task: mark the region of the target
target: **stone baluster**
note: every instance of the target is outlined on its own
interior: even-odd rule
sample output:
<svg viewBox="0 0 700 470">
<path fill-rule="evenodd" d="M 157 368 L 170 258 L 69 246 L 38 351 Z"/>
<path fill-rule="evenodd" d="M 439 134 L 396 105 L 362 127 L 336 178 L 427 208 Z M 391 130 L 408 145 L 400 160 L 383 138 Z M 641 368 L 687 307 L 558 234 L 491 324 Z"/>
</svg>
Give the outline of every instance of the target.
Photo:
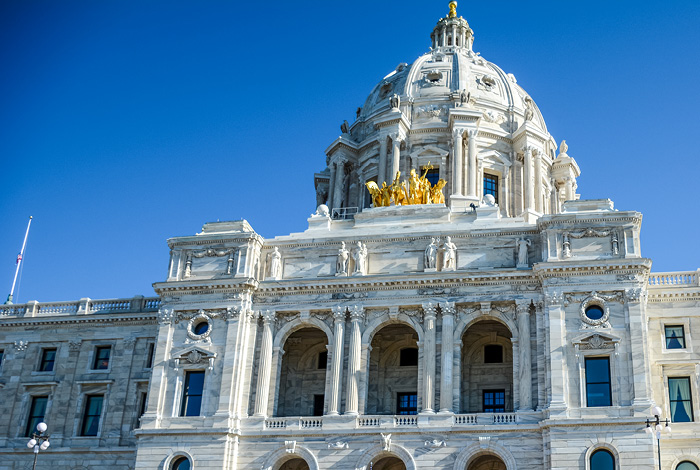
<svg viewBox="0 0 700 470">
<path fill-rule="evenodd" d="M 468 132 L 468 149 L 467 153 L 468 157 L 468 179 L 467 196 L 475 198 L 477 194 L 478 189 L 477 176 L 478 172 L 477 157 L 476 138 L 478 131 L 477 129 L 470 129 Z"/>
<path fill-rule="evenodd" d="M 454 316 L 456 312 L 454 302 L 446 302 L 442 309 L 442 362 L 441 373 L 440 412 L 452 412 L 453 402 L 453 372 L 454 328 Z"/>
<path fill-rule="evenodd" d="M 423 368 L 424 374 L 423 383 L 424 387 L 422 412 L 427 413 L 433 413 L 435 390 L 435 365 L 436 361 L 435 354 L 436 354 L 435 335 L 436 304 L 430 303 L 423 304 L 424 318 L 424 331 L 425 339 L 423 343 Z"/>
<path fill-rule="evenodd" d="M 453 179 L 452 190 L 452 194 L 460 196 L 462 195 L 463 187 L 463 137 L 464 129 L 454 129 L 453 132 L 453 156 L 454 154 L 452 171 Z"/>
<path fill-rule="evenodd" d="M 271 371 L 273 338 L 272 327 L 275 317 L 275 311 L 266 310 L 261 313 L 263 321 L 263 329 L 260 353 L 259 367 L 254 412 L 254 416 L 263 417 L 267 416 Z"/>
<path fill-rule="evenodd" d="M 379 158 L 379 163 L 377 183 L 380 188 L 382 183 L 386 181 L 387 153 L 387 136 L 381 133 L 379 143 L 380 143 Z"/>
<path fill-rule="evenodd" d="M 388 180 L 392 182 L 400 168 L 400 148 L 403 138 L 398 132 L 391 135 L 393 147 L 392 160 L 392 172 L 389 176 Z"/>
<path fill-rule="evenodd" d="M 519 351 L 519 367 L 518 374 L 520 398 L 519 402 L 520 406 L 520 410 L 527 411 L 532 410 L 532 392 L 531 355 L 530 320 L 530 300 L 516 302 L 516 309 L 518 325 Z"/>
<path fill-rule="evenodd" d="M 344 331 L 346 315 L 346 307 L 339 307 L 333 307 L 334 329 L 333 348 L 331 352 L 332 356 L 330 386 L 330 394 L 328 404 L 328 415 L 338 415 L 340 410 L 341 381 L 343 362 Z"/>
<path fill-rule="evenodd" d="M 359 386 L 361 363 L 361 335 L 360 324 L 364 319 L 364 310 L 362 306 L 353 306 L 350 310 L 351 327 L 350 340 L 348 363 L 348 373 L 346 403 L 346 409 L 345 414 L 352 415 L 358 415 Z"/>
</svg>

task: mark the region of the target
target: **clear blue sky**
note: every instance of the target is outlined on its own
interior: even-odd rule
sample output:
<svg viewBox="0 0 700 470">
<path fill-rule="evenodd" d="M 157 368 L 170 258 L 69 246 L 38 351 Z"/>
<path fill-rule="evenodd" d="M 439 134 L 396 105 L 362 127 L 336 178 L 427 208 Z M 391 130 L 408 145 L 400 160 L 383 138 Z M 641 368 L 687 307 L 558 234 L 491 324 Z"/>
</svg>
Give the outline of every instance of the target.
<svg viewBox="0 0 700 470">
<path fill-rule="evenodd" d="M 263 237 L 305 230 L 307 216 L 316 209 L 312 175 L 325 167 L 324 149 L 337 137 L 342 119 L 350 121 L 374 85 L 400 62 L 410 62 L 429 49 L 429 35 L 437 19 L 447 13 L 447 1 L 257 2 L 221 1 L 63 1 L 7 0 L 0 4 L 0 152 L 1 169 L 0 296 L 8 295 L 28 215 L 34 216 L 17 302 L 153 295 L 151 283 L 165 278 L 168 256 L 167 237 L 195 234 L 206 221 L 246 218 Z M 474 49 L 515 76 L 538 104 L 555 139 L 566 139 L 583 172 L 578 189 L 583 198 L 612 198 L 619 209 L 643 212 L 642 254 L 653 259 L 653 271 L 692 270 L 700 267 L 697 203 L 700 151 L 697 146 L 700 62 L 700 1 L 461 2 L 458 11 L 476 31 Z"/>
</svg>

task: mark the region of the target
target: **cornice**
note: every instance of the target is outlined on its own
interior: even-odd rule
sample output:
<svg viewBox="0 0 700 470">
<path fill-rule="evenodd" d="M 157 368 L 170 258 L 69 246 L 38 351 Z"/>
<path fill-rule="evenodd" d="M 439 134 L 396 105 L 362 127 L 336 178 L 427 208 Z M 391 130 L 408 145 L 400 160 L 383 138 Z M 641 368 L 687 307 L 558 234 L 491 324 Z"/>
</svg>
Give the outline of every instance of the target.
<svg viewBox="0 0 700 470">
<path fill-rule="evenodd" d="M 690 301 L 700 301 L 700 289 L 696 288 L 689 291 L 662 292 L 662 288 L 654 287 L 650 287 L 648 291 L 648 302 L 652 303 Z"/>
<path fill-rule="evenodd" d="M 602 260 L 574 262 L 568 261 L 557 262 L 559 261 L 535 263 L 533 266 L 533 273 L 543 280 L 551 277 L 574 276 L 585 276 L 593 274 L 640 274 L 646 277 L 650 273 L 651 267 L 651 260 L 644 258 L 631 258 L 627 259 Z"/>
<path fill-rule="evenodd" d="M 125 317 L 110 317 L 105 314 L 90 314 L 78 316 L 72 315 L 68 317 L 52 316 L 54 317 L 20 317 L 0 319 L 0 328 L 11 327 L 20 327 L 43 326 L 50 325 L 58 327 L 64 327 L 79 324 L 112 324 L 126 326 L 157 324 L 157 312 L 134 316 Z"/>
<path fill-rule="evenodd" d="M 175 295 L 177 293 L 195 294 L 204 295 L 212 293 L 246 293 L 256 289 L 258 286 L 258 281 L 253 278 L 238 278 L 236 283 L 236 278 L 224 280 L 220 279 L 195 280 L 185 281 L 173 281 L 154 283 L 153 285 L 154 289 L 159 296 L 164 297 Z"/>
<path fill-rule="evenodd" d="M 244 241 L 255 240 L 261 243 L 264 243 L 264 238 L 255 232 L 242 232 L 240 235 L 233 237 L 229 234 L 223 233 L 227 238 L 218 238 L 216 233 L 197 235 L 193 236 L 177 237 L 172 238 L 167 241 L 168 245 L 171 249 L 176 247 L 195 246 L 218 244 L 232 243 Z"/>
<path fill-rule="evenodd" d="M 629 216 L 617 215 L 611 215 L 620 213 L 607 212 L 602 215 L 598 213 L 592 214 L 588 218 L 586 213 L 563 213 L 542 217 L 538 219 L 537 225 L 540 230 L 544 230 L 553 225 L 565 225 L 569 226 L 574 225 L 609 224 L 612 222 L 617 223 L 631 223 L 638 228 L 642 220 L 642 214 L 638 212 L 633 212 L 634 215 Z"/>
</svg>

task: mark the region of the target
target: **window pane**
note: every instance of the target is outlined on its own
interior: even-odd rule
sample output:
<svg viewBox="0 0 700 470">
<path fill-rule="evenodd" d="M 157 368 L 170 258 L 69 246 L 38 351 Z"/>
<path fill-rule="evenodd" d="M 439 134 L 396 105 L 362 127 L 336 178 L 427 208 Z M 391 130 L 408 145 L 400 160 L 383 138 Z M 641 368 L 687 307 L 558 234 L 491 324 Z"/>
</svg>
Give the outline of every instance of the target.
<svg viewBox="0 0 700 470">
<path fill-rule="evenodd" d="M 697 466 L 693 463 L 688 461 L 684 461 L 679 464 L 676 468 L 676 470 L 699 470 Z"/>
<path fill-rule="evenodd" d="M 586 377 L 586 395 L 588 407 L 603 406 L 612 406 L 610 379 L 609 358 L 604 358 L 589 358 L 585 359 Z"/>
<path fill-rule="evenodd" d="M 440 178 L 439 173 L 439 169 L 431 169 L 427 171 L 426 178 L 431 184 L 432 186 L 436 185 Z M 422 171 L 425 172 L 425 168 L 423 168 Z"/>
<path fill-rule="evenodd" d="M 669 394 L 669 398 L 671 413 L 671 418 L 672 422 L 689 422 L 693 421 L 692 401 L 689 377 L 668 378 Z"/>
<path fill-rule="evenodd" d="M 103 395 L 91 395 L 86 397 L 86 402 L 81 435 L 84 436 L 95 436 L 98 434 L 100 418 L 102 410 L 103 400 Z"/>
<path fill-rule="evenodd" d="M 172 466 L 172 470 L 190 470 L 191 466 L 189 461 L 188 459 L 183 457 L 176 460 Z"/>
<path fill-rule="evenodd" d="M 183 389 L 183 396 L 181 412 L 181 416 L 199 416 L 201 411 L 201 405 L 204 380 L 204 371 L 192 371 L 190 372 L 186 372 L 185 383 Z"/>
<path fill-rule="evenodd" d="M 417 414 L 417 393 L 397 393 L 397 415 L 412 415 Z"/>
<path fill-rule="evenodd" d="M 56 349 L 43 349 L 42 352 L 42 356 L 40 365 L 39 370 L 42 371 L 53 371 L 55 361 Z"/>
<path fill-rule="evenodd" d="M 498 177 L 494 175 L 484 174 L 483 185 L 483 195 L 489 194 L 493 195 L 497 204 L 498 202 Z"/>
<path fill-rule="evenodd" d="M 36 397 L 32 397 L 32 401 L 28 418 L 27 426 L 25 432 L 25 436 L 31 436 L 32 433 L 36 431 L 36 425 L 39 423 L 44 421 L 48 397 L 46 396 L 42 397 L 38 396 Z"/>
<path fill-rule="evenodd" d="M 596 358 L 594 359 L 586 359 L 586 365 L 587 383 L 609 383 L 609 362 L 607 358 Z"/>
<path fill-rule="evenodd" d="M 614 458 L 611 453 L 605 450 L 598 450 L 591 455 L 590 462 L 590 470 L 614 470 Z"/>
<path fill-rule="evenodd" d="M 484 390 L 482 396 L 483 394 L 483 412 L 505 412 L 505 390 Z"/>
<path fill-rule="evenodd" d="M 95 358 L 93 366 L 93 369 L 104 370 L 109 368 L 109 363 L 111 351 L 111 347 L 107 346 L 108 347 L 97 347 L 95 353 Z"/>
<path fill-rule="evenodd" d="M 602 406 L 611 406 L 610 388 L 608 384 L 589 384 L 587 388 L 587 406 L 591 407 Z"/>
<path fill-rule="evenodd" d="M 154 347 L 154 343 L 149 343 L 146 361 L 146 368 L 152 368 L 153 363 Z"/>
<path fill-rule="evenodd" d="M 680 326 L 665 326 L 666 348 L 669 349 L 684 349 L 685 347 L 684 329 L 682 325 Z"/>
</svg>

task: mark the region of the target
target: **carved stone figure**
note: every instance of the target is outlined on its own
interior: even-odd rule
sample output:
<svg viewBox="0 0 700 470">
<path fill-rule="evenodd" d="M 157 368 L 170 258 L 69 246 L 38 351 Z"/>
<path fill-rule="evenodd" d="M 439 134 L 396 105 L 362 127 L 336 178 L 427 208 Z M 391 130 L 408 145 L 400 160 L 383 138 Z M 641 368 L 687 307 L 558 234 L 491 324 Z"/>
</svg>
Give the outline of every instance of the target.
<svg viewBox="0 0 700 470">
<path fill-rule="evenodd" d="M 338 251 L 337 259 L 336 264 L 336 276 L 347 275 L 347 271 L 349 256 L 349 252 L 346 248 L 345 242 L 341 242 L 341 247 Z"/>
<path fill-rule="evenodd" d="M 383 448 L 384 451 L 390 451 L 391 447 L 391 433 L 386 433 L 388 434 L 381 433 Z"/>
<path fill-rule="evenodd" d="M 317 208 L 317 209 L 315 213 L 311 215 L 312 218 L 325 217 L 329 217 L 330 212 L 328 206 L 324 204 L 320 204 Z"/>
<path fill-rule="evenodd" d="M 442 193 L 443 188 L 446 184 L 446 180 L 440 179 L 436 184 L 436 185 L 432 187 L 430 191 L 432 203 L 435 204 L 445 204 L 445 198 L 443 192 Z"/>
<path fill-rule="evenodd" d="M 526 121 L 530 121 L 533 119 L 534 115 L 534 105 L 531 98 L 528 95 L 524 100 L 526 109 L 525 110 L 525 119 Z"/>
<path fill-rule="evenodd" d="M 398 94 L 393 94 L 390 99 L 390 107 L 393 109 L 398 109 L 400 105 L 400 98 Z"/>
<path fill-rule="evenodd" d="M 317 185 L 316 190 L 317 206 L 319 206 L 326 203 L 326 202 L 328 198 L 328 186 L 326 185 Z"/>
<path fill-rule="evenodd" d="M 424 255 L 424 269 L 436 269 L 436 264 L 437 258 L 438 246 L 435 238 L 431 238 L 430 244 L 426 247 Z"/>
<path fill-rule="evenodd" d="M 471 98 L 471 93 L 466 91 L 466 89 L 462 89 L 460 93 L 460 106 L 466 106 L 469 102 Z"/>
<path fill-rule="evenodd" d="M 443 254 L 443 265 L 442 270 L 445 271 L 456 270 L 456 260 L 457 248 L 455 244 L 451 241 L 451 237 L 447 236 L 444 244 L 442 248 Z"/>
<path fill-rule="evenodd" d="M 355 269 L 353 275 L 366 275 L 367 271 L 366 269 L 367 255 L 368 253 L 366 245 L 359 241 L 358 242 L 355 251 L 353 252 L 353 256 L 355 263 Z"/>
<path fill-rule="evenodd" d="M 281 276 L 282 267 L 281 260 L 281 255 L 277 247 L 275 247 L 273 253 L 271 253 L 270 277 L 274 279 L 279 279 Z"/>
<path fill-rule="evenodd" d="M 528 247 L 532 244 L 531 240 L 527 239 L 523 237 L 517 240 L 516 239 L 517 257 L 517 266 L 520 267 L 528 266 Z"/>
<path fill-rule="evenodd" d="M 568 151 L 568 145 L 567 145 L 565 140 L 562 140 L 559 151 L 561 155 L 566 155 Z"/>
<path fill-rule="evenodd" d="M 343 134 L 348 134 L 349 132 L 349 124 L 347 120 L 344 120 L 340 127 Z"/>
<path fill-rule="evenodd" d="M 487 194 L 483 197 L 481 206 L 493 207 L 497 206 L 496 205 L 495 198 L 492 194 Z"/>
</svg>

